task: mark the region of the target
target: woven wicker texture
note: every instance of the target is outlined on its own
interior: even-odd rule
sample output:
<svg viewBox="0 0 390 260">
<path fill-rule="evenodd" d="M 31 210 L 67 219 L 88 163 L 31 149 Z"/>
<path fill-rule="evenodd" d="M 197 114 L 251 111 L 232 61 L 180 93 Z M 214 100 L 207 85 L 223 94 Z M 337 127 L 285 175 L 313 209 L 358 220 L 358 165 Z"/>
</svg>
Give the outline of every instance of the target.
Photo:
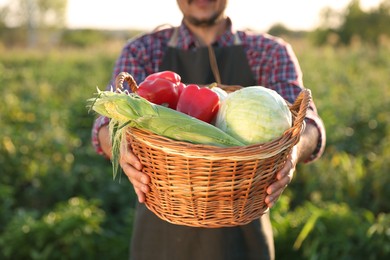
<svg viewBox="0 0 390 260">
<path fill-rule="evenodd" d="M 132 150 L 138 157 L 143 165 L 142 171 L 151 177 L 150 192 L 146 194 L 146 206 L 160 218 L 174 224 L 198 227 L 207 227 L 212 228 L 233 226 L 246 224 L 259 217 L 269 209 L 265 203 L 266 189 L 275 179 L 275 174 L 283 167 L 292 148 L 298 142 L 305 125 L 304 120 L 311 97 L 310 90 L 304 89 L 293 104 L 289 105 L 293 118 L 293 125 L 279 138 L 267 143 L 238 147 L 232 147 L 224 148 L 206 145 L 194 144 L 172 140 L 149 132 L 144 130 L 128 127 L 126 136 Z M 123 77 L 122 80 L 132 80 L 127 77 Z"/>
</svg>

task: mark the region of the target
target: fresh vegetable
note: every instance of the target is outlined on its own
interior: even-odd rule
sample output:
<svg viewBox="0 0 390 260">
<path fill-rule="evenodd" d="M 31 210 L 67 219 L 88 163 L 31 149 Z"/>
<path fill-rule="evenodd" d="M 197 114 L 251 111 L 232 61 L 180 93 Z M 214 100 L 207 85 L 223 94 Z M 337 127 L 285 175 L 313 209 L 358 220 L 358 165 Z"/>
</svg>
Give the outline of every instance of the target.
<svg viewBox="0 0 390 260">
<path fill-rule="evenodd" d="M 224 90 L 216 85 L 215 86 L 211 86 L 211 90 L 217 94 L 221 102 L 222 101 L 228 96 L 228 93 Z"/>
<path fill-rule="evenodd" d="M 218 128 L 195 118 L 174 110 L 158 105 L 152 103 L 143 98 L 132 93 L 105 91 L 99 91 L 96 98 L 88 99 L 91 109 L 102 115 L 110 118 L 121 124 L 148 130 L 156 134 L 177 140 L 185 141 L 193 143 L 214 145 L 219 146 L 238 146 L 243 144 Z"/>
<path fill-rule="evenodd" d="M 154 80 L 158 78 L 162 78 L 168 80 L 176 85 L 180 85 L 178 84 L 181 83 L 181 76 L 176 73 L 172 71 L 160 71 L 162 72 L 158 72 L 151 74 L 145 78 L 145 81 L 150 80 Z"/>
<path fill-rule="evenodd" d="M 136 91 L 137 94 L 142 97 L 153 103 L 158 105 L 162 105 L 170 108 L 175 109 L 178 101 L 178 90 L 176 85 L 170 81 L 166 79 L 157 77 L 149 80 L 145 80 L 139 84 L 138 88 Z"/>
<path fill-rule="evenodd" d="M 181 95 L 181 94 L 186 87 L 186 84 L 185 84 L 181 82 L 179 83 L 178 83 L 177 87 L 178 93 L 179 99 Z"/>
<path fill-rule="evenodd" d="M 145 78 L 145 81 L 150 80 L 154 80 L 158 78 L 162 78 L 168 80 L 176 85 L 177 90 L 178 94 L 178 96 L 179 98 L 183 90 L 186 86 L 182 81 L 181 83 L 181 79 L 180 75 L 172 71 L 160 71 L 162 72 L 157 72 L 150 75 Z"/>
<path fill-rule="evenodd" d="M 220 129 L 244 143 L 249 144 L 268 142 L 282 135 L 284 131 L 291 127 L 292 121 L 292 115 L 286 102 L 276 91 L 260 86 L 254 86 L 241 89 L 229 94 L 227 98 L 222 103 L 216 117 L 215 124 Z"/>
<path fill-rule="evenodd" d="M 219 109 L 220 101 L 218 94 L 207 87 L 200 88 L 197 84 L 189 84 L 183 90 L 180 96 L 178 101 L 176 110 L 196 118 L 205 122 L 210 123 L 215 116 Z"/>
<path fill-rule="evenodd" d="M 181 82 L 181 77 L 176 73 L 172 71 L 162 71 L 151 74 L 145 78 L 145 80 L 138 85 L 134 84 L 131 87 L 133 92 L 145 98 L 149 101 L 153 103 L 158 105 L 162 105 L 170 108 L 175 109 L 180 95 L 186 86 L 185 84 Z"/>
</svg>

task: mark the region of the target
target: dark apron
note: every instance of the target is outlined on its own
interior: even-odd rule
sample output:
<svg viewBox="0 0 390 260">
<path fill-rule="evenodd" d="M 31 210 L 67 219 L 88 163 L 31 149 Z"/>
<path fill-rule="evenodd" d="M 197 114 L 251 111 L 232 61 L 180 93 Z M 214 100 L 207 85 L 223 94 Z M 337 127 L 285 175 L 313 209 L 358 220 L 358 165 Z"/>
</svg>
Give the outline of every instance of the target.
<svg viewBox="0 0 390 260">
<path fill-rule="evenodd" d="M 136 209 L 135 222 L 130 251 L 132 260 L 219 260 L 274 259 L 274 247 L 272 230 L 268 213 L 257 220 L 242 226 L 222 228 L 195 228 L 171 224 L 158 218 L 142 204 L 138 204 Z M 209 51 L 207 47 L 200 48 L 195 51 L 186 51 L 174 48 L 176 39 L 171 40 L 171 47 L 168 47 L 159 71 L 168 70 L 174 71 L 179 74 L 185 83 L 208 84 L 217 81 L 211 70 L 209 58 Z M 219 48 L 214 46 L 215 54 L 222 84 L 248 86 L 256 84 L 247 61 L 245 53 L 241 45 L 237 45 Z"/>
</svg>

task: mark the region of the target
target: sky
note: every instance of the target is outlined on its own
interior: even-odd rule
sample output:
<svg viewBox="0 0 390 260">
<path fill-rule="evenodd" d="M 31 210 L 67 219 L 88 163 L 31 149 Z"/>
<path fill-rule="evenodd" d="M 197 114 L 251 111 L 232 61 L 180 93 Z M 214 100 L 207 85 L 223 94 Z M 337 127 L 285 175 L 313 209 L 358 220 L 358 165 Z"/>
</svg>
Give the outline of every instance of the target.
<svg viewBox="0 0 390 260">
<path fill-rule="evenodd" d="M 151 30 L 162 24 L 178 25 L 181 20 L 181 14 L 177 6 L 176 0 L 75 0 L 68 0 L 67 21 L 67 27 L 72 28 L 122 29 L 132 29 Z M 258 0 L 229 0 L 229 4 L 226 13 L 233 21 L 236 29 L 243 29 L 247 28 L 260 31 L 268 30 L 273 25 L 277 23 L 281 23 L 290 29 L 299 30 L 314 29 L 319 24 L 320 11 L 325 7 L 330 7 L 336 10 L 342 10 L 349 4 L 351 0 L 274 0 L 270 1 Z M 382 0 L 361 0 L 361 5 L 363 9 L 367 9 L 378 6 Z M 1 7 L 13 0 L 0 0 Z"/>
</svg>

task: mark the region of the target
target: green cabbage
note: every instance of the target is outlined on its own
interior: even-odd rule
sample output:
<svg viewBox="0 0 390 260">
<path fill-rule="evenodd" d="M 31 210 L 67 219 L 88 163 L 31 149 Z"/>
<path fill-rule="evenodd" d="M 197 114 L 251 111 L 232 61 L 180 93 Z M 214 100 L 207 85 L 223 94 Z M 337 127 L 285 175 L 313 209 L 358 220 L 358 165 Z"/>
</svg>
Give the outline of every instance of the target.
<svg viewBox="0 0 390 260">
<path fill-rule="evenodd" d="M 241 89 L 229 94 L 226 99 L 222 101 L 221 106 L 217 114 L 215 122 L 215 126 L 242 142 L 246 144 L 264 143 L 273 140 L 282 135 L 284 131 L 291 127 L 292 123 L 292 115 L 286 102 L 276 91 L 260 86 L 252 86 Z"/>
</svg>

